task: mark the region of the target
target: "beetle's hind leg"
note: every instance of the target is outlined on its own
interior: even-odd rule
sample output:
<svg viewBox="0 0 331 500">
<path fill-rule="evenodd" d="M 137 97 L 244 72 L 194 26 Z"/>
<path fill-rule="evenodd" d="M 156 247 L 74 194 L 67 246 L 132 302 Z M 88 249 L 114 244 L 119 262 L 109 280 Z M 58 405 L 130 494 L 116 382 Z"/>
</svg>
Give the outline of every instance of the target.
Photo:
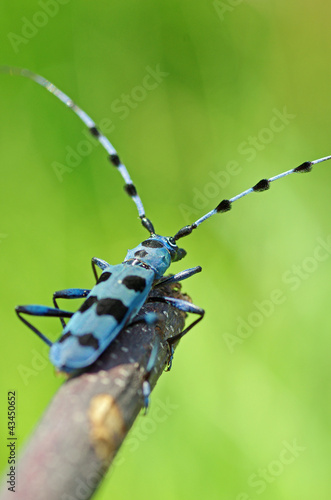
<svg viewBox="0 0 331 500">
<path fill-rule="evenodd" d="M 27 320 L 20 315 L 24 314 L 35 316 L 40 316 L 59 317 L 61 318 L 66 317 L 70 318 L 75 313 L 55 308 L 51 308 L 46 306 L 38 305 L 28 305 L 24 306 L 17 306 L 15 309 L 16 312 L 21 321 L 27 326 L 43 340 L 48 346 L 53 345 L 51 341 Z"/>
<path fill-rule="evenodd" d="M 73 288 L 68 288 L 70 289 L 66 289 L 54 292 L 53 297 L 53 301 L 55 308 L 59 309 L 59 307 L 57 303 L 57 299 L 61 298 L 64 299 L 74 299 L 83 298 L 87 296 L 91 290 L 87 289 Z M 65 328 L 66 324 L 62 316 L 60 319 L 63 328 Z"/>
</svg>

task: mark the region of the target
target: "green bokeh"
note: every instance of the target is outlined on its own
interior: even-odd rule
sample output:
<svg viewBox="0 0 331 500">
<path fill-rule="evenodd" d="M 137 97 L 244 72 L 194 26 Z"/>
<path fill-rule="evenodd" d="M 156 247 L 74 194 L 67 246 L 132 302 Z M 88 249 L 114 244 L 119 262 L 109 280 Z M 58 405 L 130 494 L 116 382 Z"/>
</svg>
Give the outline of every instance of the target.
<svg viewBox="0 0 331 500">
<path fill-rule="evenodd" d="M 264 177 L 269 177 L 307 160 L 331 154 L 330 127 L 330 6 L 325 2 L 273 2 L 251 1 L 199 2 L 195 0 L 93 2 L 72 0 L 58 7 L 58 13 L 17 45 L 10 43 L 9 33 L 20 35 L 27 21 L 41 22 L 42 2 L 17 2 L 0 6 L 1 64 L 27 67 L 49 78 L 76 101 L 99 122 L 104 118 L 113 121 L 111 139 L 127 165 L 158 232 L 171 234 L 212 208 L 223 198 L 231 197 Z M 137 450 L 127 443 L 95 498 L 186 499 L 329 499 L 331 486 L 330 325 L 329 305 L 331 260 L 329 251 L 321 252 L 321 241 L 327 242 L 331 235 L 330 198 L 331 164 L 318 165 L 311 174 L 293 176 L 273 186 L 271 191 L 239 201 L 231 213 L 210 219 L 185 241 L 188 257 L 173 267 L 173 272 L 200 264 L 204 271 L 182 286 L 206 312 L 205 320 L 184 339 L 176 355 L 172 372 L 163 376 L 153 394 L 150 415 L 136 422 Z M 13 311 L 16 304 L 38 303 L 51 305 L 52 291 L 69 287 L 90 287 L 93 281 L 89 259 L 94 255 L 116 264 L 146 235 L 137 220 L 135 208 L 123 191 L 121 178 L 108 166 L 103 149 L 94 147 L 60 182 L 53 169 L 54 161 L 64 164 L 68 148 L 80 149 L 85 142 L 84 127 L 74 115 L 42 89 L 28 80 L 1 75 L 1 224 L 1 394 L 0 409 L 1 435 L 5 435 L 7 390 L 17 390 L 19 444 L 23 445 L 60 384 L 40 342 L 18 321 Z M 141 87 L 150 68 L 158 67 L 167 74 L 160 83 L 143 95 Z M 54 339 L 59 332 L 57 322 L 41 318 L 38 325 Z M 291 117 L 286 125 L 272 119 L 286 108 Z M 295 440 L 303 449 L 295 456 L 283 451 Z M 258 323 L 242 332 L 246 339 L 236 336 L 241 321 Z M 249 137 L 258 137 L 257 148 L 245 153 Z M 163 420 L 157 423 L 156 410 L 168 404 Z M 6 448 L 1 444 L 1 471 L 6 467 Z M 233 335 L 239 341 L 230 349 L 225 334 Z M 268 479 L 257 481 L 260 469 L 268 469 Z M 290 281 L 298 271 L 294 266 L 304 270 L 300 279 Z M 122 110 L 124 95 L 130 95 L 130 104 Z M 278 292 L 279 305 L 269 305 Z M 228 175 L 230 165 L 236 165 L 236 171 Z M 215 175 L 224 182 L 222 188 L 215 180 Z"/>
</svg>

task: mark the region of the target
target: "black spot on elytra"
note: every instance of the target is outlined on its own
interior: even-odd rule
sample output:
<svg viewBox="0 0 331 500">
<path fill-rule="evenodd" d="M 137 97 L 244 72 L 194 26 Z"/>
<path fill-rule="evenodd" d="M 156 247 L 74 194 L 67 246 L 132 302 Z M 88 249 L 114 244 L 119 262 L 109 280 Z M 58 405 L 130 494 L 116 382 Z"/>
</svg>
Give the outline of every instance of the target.
<svg viewBox="0 0 331 500">
<path fill-rule="evenodd" d="M 64 341 L 72 336 L 72 333 L 69 331 L 65 333 L 58 341 L 58 343 L 63 343 Z"/>
<path fill-rule="evenodd" d="M 144 250 L 139 250 L 134 253 L 135 257 L 146 257 L 144 256 L 149 255 L 147 254 L 149 253 Z"/>
<path fill-rule="evenodd" d="M 146 240 L 141 243 L 141 245 L 145 247 L 156 248 L 163 248 L 164 246 L 160 241 L 156 240 L 152 239 L 154 240 Z"/>
<path fill-rule="evenodd" d="M 80 312 L 84 312 L 90 308 L 97 300 L 97 297 L 95 296 L 91 296 L 86 299 L 86 300 L 79 309 Z"/>
<path fill-rule="evenodd" d="M 108 280 L 112 274 L 111 272 L 107 271 L 105 272 L 103 272 L 100 276 L 97 282 L 98 285 L 100 283 Z"/>
<path fill-rule="evenodd" d="M 122 281 L 122 284 L 126 286 L 128 289 L 133 290 L 136 292 L 142 292 L 145 290 L 146 284 L 146 280 L 143 278 L 139 276 L 133 275 L 128 275 L 130 276 L 126 276 Z"/>
<path fill-rule="evenodd" d="M 99 348 L 99 342 L 97 338 L 91 333 L 87 333 L 89 334 L 85 334 L 77 336 L 78 341 L 81 346 L 86 346 L 91 347 L 96 350 Z"/>
<path fill-rule="evenodd" d="M 122 301 L 118 299 L 106 298 L 105 299 L 101 299 L 97 302 L 97 306 L 96 311 L 97 315 L 110 315 L 114 317 L 119 324 L 124 318 L 128 311 L 128 308 L 124 305 Z"/>
</svg>

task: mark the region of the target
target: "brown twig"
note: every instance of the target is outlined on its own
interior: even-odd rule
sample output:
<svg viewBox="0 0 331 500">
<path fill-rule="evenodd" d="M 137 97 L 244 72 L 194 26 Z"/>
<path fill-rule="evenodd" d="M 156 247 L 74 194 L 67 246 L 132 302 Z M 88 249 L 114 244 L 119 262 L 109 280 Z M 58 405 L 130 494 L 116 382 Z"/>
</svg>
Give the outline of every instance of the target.
<svg viewBox="0 0 331 500">
<path fill-rule="evenodd" d="M 16 477 L 16 493 L 7 490 L 8 486 L 5 479 L 0 495 L 1 500 L 11 499 L 20 500 L 85 500 L 91 498 L 106 472 L 143 405 L 142 384 L 146 376 L 146 366 L 153 346 L 158 344 L 158 353 L 155 366 L 149 379 L 152 388 L 163 371 L 168 359 L 168 351 L 166 339 L 181 331 L 184 325 L 185 314 L 164 303 L 153 302 L 145 305 L 142 312 L 153 311 L 161 314 L 165 320 L 151 326 L 139 323 L 122 331 L 117 338 L 90 369 L 80 375 L 68 379 L 61 387 L 51 402 L 19 460 Z M 170 296 L 180 298 L 179 286 L 164 285 L 151 292 L 152 296 Z"/>
</svg>

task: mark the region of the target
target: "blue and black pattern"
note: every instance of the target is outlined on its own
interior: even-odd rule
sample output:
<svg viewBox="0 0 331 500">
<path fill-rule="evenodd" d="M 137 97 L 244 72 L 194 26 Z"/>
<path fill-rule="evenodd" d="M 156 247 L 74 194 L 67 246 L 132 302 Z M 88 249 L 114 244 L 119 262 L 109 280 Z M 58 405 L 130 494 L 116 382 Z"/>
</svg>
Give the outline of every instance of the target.
<svg viewBox="0 0 331 500">
<path fill-rule="evenodd" d="M 233 203 L 249 194 L 268 190 L 273 182 L 294 173 L 310 172 L 314 165 L 331 159 L 330 155 L 313 161 L 305 162 L 298 166 L 268 179 L 264 178 L 248 189 L 231 198 L 222 200 L 215 208 L 192 223 L 181 228 L 171 238 L 156 234 L 151 220 L 146 217 L 144 207 L 128 171 L 111 143 L 101 132 L 94 121 L 64 93 L 43 77 L 28 70 L 9 67 L 0 67 L 0 73 L 18 75 L 31 79 L 53 94 L 76 114 L 106 151 L 110 162 L 123 178 L 125 191 L 135 203 L 141 223 L 150 236 L 133 249 L 129 250 L 123 262 L 113 266 L 98 258 L 92 258 L 93 271 L 97 279 L 96 266 L 100 268 L 102 272 L 95 285 L 91 290 L 74 288 L 55 292 L 53 298 L 54 308 L 36 305 L 18 306 L 16 311 L 21 320 L 50 347 L 50 359 L 58 369 L 68 372 L 85 368 L 95 361 L 112 342 L 123 328 L 131 322 L 142 320 L 137 315 L 146 301 L 151 289 L 163 283 L 174 283 L 184 280 L 201 271 L 200 266 L 182 271 L 169 277 L 164 276 L 172 262 L 178 261 L 185 257 L 186 251 L 177 245 L 178 240 L 190 234 L 203 222 L 214 215 L 229 212 Z M 204 310 L 190 302 L 168 297 L 158 297 L 152 299 L 167 303 L 184 312 L 197 314 L 198 318 L 180 333 L 168 339 L 170 350 L 169 369 L 171 365 L 174 344 L 203 318 Z M 47 316 L 60 318 L 63 329 L 60 338 L 53 343 L 23 316 Z M 144 400 L 147 407 L 150 390 L 148 378 L 153 368 L 158 352 L 153 349 L 147 366 L 143 389 Z M 57 302 L 58 298 L 65 299 L 85 298 L 80 308 L 74 313 L 59 308 Z M 151 323 L 151 317 L 146 315 L 143 319 L 146 323 Z M 67 325 L 63 318 L 69 318 Z"/>
<path fill-rule="evenodd" d="M 140 310 L 154 281 L 154 273 L 151 269 L 147 270 L 138 266 L 127 265 L 124 263 L 119 265 L 106 268 L 82 305 L 69 321 L 64 329 L 59 341 L 52 345 L 50 353 L 51 360 L 55 366 L 64 371 L 81 368 L 90 364 L 96 359 L 118 334 L 121 330 L 134 316 L 136 312 Z M 68 340 L 63 341 L 63 337 Z"/>
</svg>

